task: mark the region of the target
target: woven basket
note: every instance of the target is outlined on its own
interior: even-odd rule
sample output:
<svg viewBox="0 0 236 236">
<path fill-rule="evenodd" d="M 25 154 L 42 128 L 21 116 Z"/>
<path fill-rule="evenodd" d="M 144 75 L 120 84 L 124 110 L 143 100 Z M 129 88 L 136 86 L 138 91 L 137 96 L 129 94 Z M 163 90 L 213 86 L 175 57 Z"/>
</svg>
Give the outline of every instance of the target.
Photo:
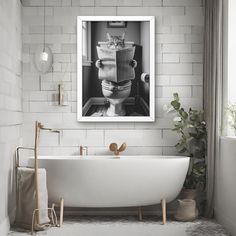
<svg viewBox="0 0 236 236">
<path fill-rule="evenodd" d="M 175 215 L 175 219 L 179 221 L 191 221 L 195 220 L 198 216 L 198 211 L 196 207 L 196 203 L 195 200 L 189 199 L 184 199 L 182 200 L 178 200 L 179 205 L 178 203 L 177 211 Z"/>
</svg>

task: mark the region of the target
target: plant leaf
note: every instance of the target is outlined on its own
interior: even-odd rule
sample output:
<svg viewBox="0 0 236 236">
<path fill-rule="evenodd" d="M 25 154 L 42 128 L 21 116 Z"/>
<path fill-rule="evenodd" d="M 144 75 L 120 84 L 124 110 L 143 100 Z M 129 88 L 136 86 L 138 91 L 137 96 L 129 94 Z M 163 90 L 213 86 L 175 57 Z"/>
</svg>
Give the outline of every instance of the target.
<svg viewBox="0 0 236 236">
<path fill-rule="evenodd" d="M 171 104 L 174 108 L 175 110 L 179 110 L 180 106 L 180 103 L 177 101 L 175 100 L 171 102 Z"/>
</svg>

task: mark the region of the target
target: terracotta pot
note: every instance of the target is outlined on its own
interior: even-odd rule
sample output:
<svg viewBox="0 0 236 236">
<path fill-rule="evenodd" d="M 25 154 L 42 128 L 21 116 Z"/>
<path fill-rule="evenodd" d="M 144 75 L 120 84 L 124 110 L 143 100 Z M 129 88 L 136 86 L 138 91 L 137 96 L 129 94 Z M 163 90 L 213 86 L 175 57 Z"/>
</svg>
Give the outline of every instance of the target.
<svg viewBox="0 0 236 236">
<path fill-rule="evenodd" d="M 184 199 L 182 200 L 178 200 L 178 205 L 177 210 L 175 215 L 175 219 L 179 221 L 191 221 L 195 220 L 198 216 L 198 211 L 196 207 L 196 203 L 195 200 L 189 199 Z"/>
</svg>

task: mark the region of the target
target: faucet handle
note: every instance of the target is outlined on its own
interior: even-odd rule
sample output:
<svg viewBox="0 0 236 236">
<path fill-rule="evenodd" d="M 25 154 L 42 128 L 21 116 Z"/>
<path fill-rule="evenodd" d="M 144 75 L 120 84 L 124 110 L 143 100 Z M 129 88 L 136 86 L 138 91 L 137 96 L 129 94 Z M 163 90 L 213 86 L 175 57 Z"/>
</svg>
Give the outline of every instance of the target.
<svg viewBox="0 0 236 236">
<path fill-rule="evenodd" d="M 111 143 L 109 146 L 110 151 L 116 152 L 118 147 L 116 143 Z"/>
<path fill-rule="evenodd" d="M 119 147 L 118 152 L 123 152 L 126 148 L 127 146 L 125 142 Z"/>
</svg>

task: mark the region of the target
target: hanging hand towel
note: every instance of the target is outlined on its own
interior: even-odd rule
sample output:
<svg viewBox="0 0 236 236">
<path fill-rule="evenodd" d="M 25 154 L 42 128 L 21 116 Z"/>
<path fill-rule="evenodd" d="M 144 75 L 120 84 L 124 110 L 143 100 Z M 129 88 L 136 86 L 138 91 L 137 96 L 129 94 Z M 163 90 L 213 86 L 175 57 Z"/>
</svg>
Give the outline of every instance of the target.
<svg viewBox="0 0 236 236">
<path fill-rule="evenodd" d="M 35 201 L 35 170 L 31 168 L 19 167 L 17 170 L 17 191 L 16 195 L 17 199 L 16 205 L 17 204 L 15 224 L 18 226 L 23 227 L 27 229 L 31 229 L 32 220 L 33 212 L 35 209 L 36 204 Z M 40 225 L 48 224 L 51 221 L 48 217 L 48 195 L 46 183 L 46 170 L 41 168 L 42 169 L 38 169 L 39 197 L 39 209 L 41 209 L 39 212 L 39 221 Z"/>
</svg>

